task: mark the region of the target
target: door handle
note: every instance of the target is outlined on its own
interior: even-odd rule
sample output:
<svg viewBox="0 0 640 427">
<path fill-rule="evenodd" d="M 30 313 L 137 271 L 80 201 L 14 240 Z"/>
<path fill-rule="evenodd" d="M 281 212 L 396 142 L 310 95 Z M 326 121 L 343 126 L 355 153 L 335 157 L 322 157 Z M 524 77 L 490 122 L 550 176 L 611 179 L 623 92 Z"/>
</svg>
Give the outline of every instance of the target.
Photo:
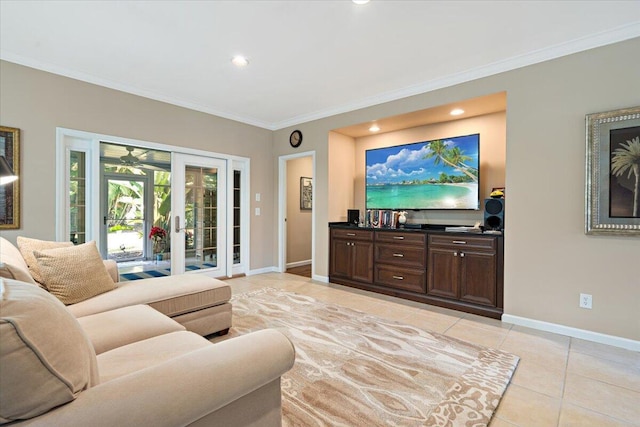
<svg viewBox="0 0 640 427">
<path fill-rule="evenodd" d="M 174 221 L 175 219 L 175 231 L 176 233 L 180 232 L 180 218 L 179 216 L 175 216 Z"/>
</svg>

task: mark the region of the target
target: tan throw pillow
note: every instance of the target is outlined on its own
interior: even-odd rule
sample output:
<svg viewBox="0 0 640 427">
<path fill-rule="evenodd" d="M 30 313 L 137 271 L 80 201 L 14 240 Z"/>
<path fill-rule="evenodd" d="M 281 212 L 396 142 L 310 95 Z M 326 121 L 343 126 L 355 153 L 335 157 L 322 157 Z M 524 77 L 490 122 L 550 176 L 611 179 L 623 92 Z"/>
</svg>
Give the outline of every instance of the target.
<svg viewBox="0 0 640 427">
<path fill-rule="evenodd" d="M 99 379 L 95 352 L 88 338 L 73 315 L 54 297 L 44 290 L 33 285 L 13 280 L 3 280 L 0 291 L 0 424 L 35 417 L 72 400 L 81 392 L 97 384 Z"/>
<path fill-rule="evenodd" d="M 51 249 L 74 246 L 72 242 L 67 242 L 47 241 L 18 236 L 17 239 L 17 245 L 23 257 L 34 280 L 43 288 L 42 279 L 40 273 L 39 267 L 34 254 L 34 251 Z"/>
<path fill-rule="evenodd" d="M 38 263 L 43 283 L 50 292 L 66 305 L 72 304 L 83 301 L 96 295 L 115 289 L 116 287 L 103 262 L 94 241 L 92 241 L 81 245 L 33 252 Z"/>
</svg>

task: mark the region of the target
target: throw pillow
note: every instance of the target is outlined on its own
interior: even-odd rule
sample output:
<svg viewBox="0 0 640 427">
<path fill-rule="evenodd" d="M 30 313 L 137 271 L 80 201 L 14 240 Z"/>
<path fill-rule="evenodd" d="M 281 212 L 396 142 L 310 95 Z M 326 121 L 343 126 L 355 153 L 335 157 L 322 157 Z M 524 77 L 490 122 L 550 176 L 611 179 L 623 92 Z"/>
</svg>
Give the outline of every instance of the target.
<svg viewBox="0 0 640 427">
<path fill-rule="evenodd" d="M 38 250 L 42 250 L 73 246 L 73 242 L 67 242 L 47 241 L 18 236 L 17 239 L 17 245 L 24 259 L 33 278 L 40 286 L 44 288 L 41 277 L 39 267 L 34 254 L 34 251 Z"/>
<path fill-rule="evenodd" d="M 76 319 L 57 299 L 44 290 L 33 285 L 13 280 L 4 280 L 0 289 L 0 424 L 35 417 L 72 400 L 81 392 L 97 384 L 99 379 L 96 356 L 92 345 Z"/>
<path fill-rule="evenodd" d="M 96 295 L 115 289 L 116 287 L 106 268 L 94 242 L 92 241 L 81 245 L 33 252 L 38 263 L 41 276 L 44 284 L 49 291 L 66 305 L 72 304 L 83 301 Z"/>
</svg>

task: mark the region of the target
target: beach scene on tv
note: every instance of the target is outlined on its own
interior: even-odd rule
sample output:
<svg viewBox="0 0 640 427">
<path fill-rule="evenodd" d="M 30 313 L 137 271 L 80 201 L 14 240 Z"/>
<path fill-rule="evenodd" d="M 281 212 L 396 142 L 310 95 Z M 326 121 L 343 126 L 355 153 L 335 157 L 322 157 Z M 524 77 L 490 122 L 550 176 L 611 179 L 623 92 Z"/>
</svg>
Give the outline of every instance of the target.
<svg viewBox="0 0 640 427">
<path fill-rule="evenodd" d="M 479 204 L 479 134 L 473 134 L 391 147 L 366 150 L 366 209 L 471 209 L 478 210 Z"/>
</svg>

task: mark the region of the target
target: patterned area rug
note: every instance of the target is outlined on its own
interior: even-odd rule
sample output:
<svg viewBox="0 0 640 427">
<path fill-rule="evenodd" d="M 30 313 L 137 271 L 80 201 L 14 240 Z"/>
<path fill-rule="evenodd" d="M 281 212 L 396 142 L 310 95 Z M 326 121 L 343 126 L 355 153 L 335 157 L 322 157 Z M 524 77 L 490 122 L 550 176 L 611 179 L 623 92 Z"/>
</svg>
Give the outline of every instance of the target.
<svg viewBox="0 0 640 427">
<path fill-rule="evenodd" d="M 337 305 L 321 302 L 310 297 L 269 288 L 233 296 L 233 326 L 228 336 L 233 337 L 266 328 L 274 328 L 287 335 L 296 347 L 296 361 L 294 367 L 282 377 L 283 407 L 283 425 L 292 427 L 307 426 L 483 426 L 488 424 L 516 368 L 519 357 L 502 351 L 486 348 Z"/>
</svg>

